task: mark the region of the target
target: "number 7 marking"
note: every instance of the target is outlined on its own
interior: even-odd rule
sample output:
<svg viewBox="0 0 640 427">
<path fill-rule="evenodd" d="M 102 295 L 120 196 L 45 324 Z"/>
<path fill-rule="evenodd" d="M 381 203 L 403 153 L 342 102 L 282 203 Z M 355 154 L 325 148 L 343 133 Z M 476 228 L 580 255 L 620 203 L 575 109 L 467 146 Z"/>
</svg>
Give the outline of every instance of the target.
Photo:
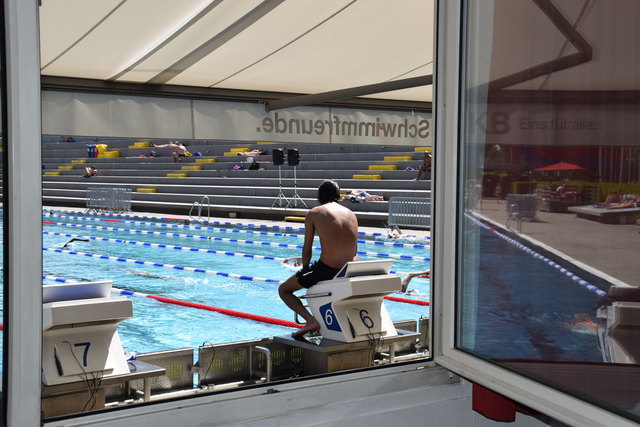
<svg viewBox="0 0 640 427">
<path fill-rule="evenodd" d="M 87 361 L 88 351 L 91 344 L 90 342 L 81 342 L 83 343 L 78 343 L 74 344 L 74 347 L 80 347 L 84 346 L 85 347 L 83 353 L 83 366 L 86 367 L 87 365 Z"/>
</svg>

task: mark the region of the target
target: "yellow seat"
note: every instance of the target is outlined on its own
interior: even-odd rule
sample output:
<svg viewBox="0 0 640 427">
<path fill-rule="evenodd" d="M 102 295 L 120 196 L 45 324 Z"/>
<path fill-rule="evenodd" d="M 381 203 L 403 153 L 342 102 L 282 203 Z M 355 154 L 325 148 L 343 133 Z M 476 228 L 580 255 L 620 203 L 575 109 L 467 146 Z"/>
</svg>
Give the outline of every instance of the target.
<svg viewBox="0 0 640 427">
<path fill-rule="evenodd" d="M 72 166 L 66 165 L 63 165 L 56 167 L 60 170 L 72 170 L 75 168 Z"/>
<path fill-rule="evenodd" d="M 216 161 L 216 159 L 214 158 L 196 158 L 195 161 L 197 163 L 215 163 Z"/>
<path fill-rule="evenodd" d="M 383 176 L 379 175 L 373 175 L 359 174 L 355 174 L 357 175 L 353 175 L 352 179 L 369 180 L 381 180 Z"/>
<path fill-rule="evenodd" d="M 396 170 L 398 169 L 397 165 L 393 164 L 395 165 L 369 165 L 368 170 Z"/>
<path fill-rule="evenodd" d="M 71 163 L 74 164 L 83 164 L 87 163 L 87 160 L 85 159 L 74 159 L 76 160 L 71 160 Z"/>
<path fill-rule="evenodd" d="M 408 161 L 413 160 L 413 157 L 411 156 L 385 156 L 384 159 L 384 161 Z"/>
<path fill-rule="evenodd" d="M 430 152 L 432 151 L 432 147 L 415 147 L 414 150 L 414 152 L 423 152 L 427 151 Z"/>
<path fill-rule="evenodd" d="M 155 188 L 138 188 L 137 187 L 136 192 L 143 193 L 157 193 L 157 189 Z"/>
<path fill-rule="evenodd" d="M 181 170 L 202 170 L 202 167 L 198 165 L 192 165 L 190 166 L 183 166 L 182 165 Z"/>
<path fill-rule="evenodd" d="M 146 148 L 151 146 L 150 142 L 146 141 L 139 141 L 133 143 L 133 148 Z"/>
<path fill-rule="evenodd" d="M 235 153 L 244 152 L 248 152 L 251 150 L 248 148 L 231 148 L 230 152 Z"/>
<path fill-rule="evenodd" d="M 175 178 L 182 177 L 188 177 L 188 174 L 184 173 L 167 173 L 166 176 L 169 177 L 177 177 Z"/>
<path fill-rule="evenodd" d="M 98 158 L 116 158 L 120 157 L 120 152 L 118 151 L 106 151 L 101 154 L 98 154 Z"/>
<path fill-rule="evenodd" d="M 57 171 L 47 171 L 49 172 L 45 172 L 44 175 L 56 176 L 61 175 L 61 173 Z"/>
<path fill-rule="evenodd" d="M 303 222 L 305 221 L 305 217 L 293 216 L 288 216 L 284 217 L 284 219 L 285 222 L 291 221 L 296 222 Z"/>
</svg>

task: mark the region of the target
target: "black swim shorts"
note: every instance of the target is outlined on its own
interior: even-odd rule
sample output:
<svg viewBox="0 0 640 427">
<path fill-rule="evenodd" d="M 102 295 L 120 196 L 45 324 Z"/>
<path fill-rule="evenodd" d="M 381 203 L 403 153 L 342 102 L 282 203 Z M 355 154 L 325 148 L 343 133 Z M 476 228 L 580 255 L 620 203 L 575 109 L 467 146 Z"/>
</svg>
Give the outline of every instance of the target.
<svg viewBox="0 0 640 427">
<path fill-rule="evenodd" d="M 317 283 L 321 281 L 333 279 L 340 270 L 326 265 L 322 261 L 318 260 L 308 268 L 303 268 L 296 273 L 296 276 L 300 285 L 305 288 L 309 288 Z"/>
</svg>

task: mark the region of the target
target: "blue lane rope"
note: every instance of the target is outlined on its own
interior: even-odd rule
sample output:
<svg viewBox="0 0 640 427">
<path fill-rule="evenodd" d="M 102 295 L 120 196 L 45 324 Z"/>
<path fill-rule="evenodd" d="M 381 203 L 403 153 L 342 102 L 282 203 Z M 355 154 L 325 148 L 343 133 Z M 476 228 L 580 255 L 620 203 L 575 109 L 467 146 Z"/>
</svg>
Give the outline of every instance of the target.
<svg viewBox="0 0 640 427">
<path fill-rule="evenodd" d="M 548 265 L 558 270 L 570 278 L 575 282 L 586 289 L 595 293 L 601 297 L 607 296 L 607 293 L 596 286 L 586 281 L 567 269 L 514 239 L 485 224 L 478 219 L 466 214 L 471 219 L 480 225 L 480 226 L 489 231 L 511 244 L 524 251 L 535 258 L 544 262 Z"/>
<path fill-rule="evenodd" d="M 83 237 L 95 240 L 134 244 L 157 247 L 175 249 L 188 250 L 228 255 L 232 255 L 235 253 L 211 250 L 191 248 L 181 249 L 184 247 L 178 246 L 168 245 L 153 243 L 131 241 L 120 239 L 115 239 L 101 238 L 90 236 L 67 235 L 62 233 L 46 232 L 42 232 L 45 233 L 69 237 Z M 374 257 L 421 261 L 429 261 L 430 257 L 422 257 L 407 255 L 371 252 L 365 251 L 357 251 L 358 255 Z M 241 242 L 236 239 L 228 239 L 211 237 L 210 240 L 227 241 L 235 243 L 242 243 L 263 246 L 271 246 L 284 248 L 303 249 L 303 245 L 297 245 L 283 244 L 271 242 L 251 241 L 243 241 Z M 51 222 L 51 225 L 63 225 L 73 227 L 83 224 L 68 224 Z M 241 254 L 236 256 L 243 256 L 259 258 L 259 255 L 253 255 Z M 267 259 L 273 259 L 281 261 L 286 258 L 278 258 L 272 257 Z M 321 247 L 314 247 L 313 249 L 319 251 Z"/>
<path fill-rule="evenodd" d="M 256 242 L 249 240 L 234 239 L 191 234 L 175 233 L 146 230 L 128 229 L 124 228 L 100 226 L 94 226 L 90 225 L 47 221 L 48 224 L 60 226 L 92 229 L 109 231 L 126 232 L 132 234 L 160 235 L 170 237 L 201 239 L 208 239 L 220 241 L 226 241 L 243 244 L 251 244 L 281 246 L 281 244 L 274 243 Z M 419 244 L 412 244 L 396 242 L 391 242 L 364 240 L 357 240 L 358 244 L 378 246 L 400 247 L 418 249 L 428 249 L 429 245 Z M 265 236 L 286 237 L 291 237 L 300 238 L 304 236 L 279 233 L 263 232 L 258 232 L 251 230 L 243 230 L 215 229 L 215 228 L 210 231 L 229 233 L 236 233 L 257 234 Z M 293 245 L 290 247 L 299 247 Z"/>
<path fill-rule="evenodd" d="M 147 265 L 156 267 L 165 268 L 198 273 L 209 274 L 232 278 L 249 281 L 275 283 L 281 283 L 281 280 L 263 278 L 237 274 L 204 269 L 191 267 L 173 265 L 149 261 L 144 261 L 119 257 L 75 251 L 52 248 L 43 248 L 43 251 L 45 251 L 75 255 L 127 263 L 131 263 L 141 265 Z"/>
<path fill-rule="evenodd" d="M 160 220 L 167 221 L 181 222 L 188 221 L 192 223 L 198 222 L 204 224 L 221 225 L 255 229 L 270 229 L 292 231 L 303 233 L 305 229 L 304 227 L 283 226 L 275 225 L 243 223 L 239 222 L 207 221 L 196 221 L 188 219 L 170 218 L 143 216 L 124 214 L 117 214 L 63 210 L 59 210 L 58 212 L 74 215 L 84 215 L 82 216 L 71 216 L 72 218 L 81 220 L 104 221 L 102 218 L 87 218 L 88 215 L 93 216 L 119 218 L 147 219 L 156 222 Z M 377 231 L 372 233 L 368 232 L 359 231 L 357 235 L 368 237 L 381 237 L 386 235 Z M 43 209 L 43 216 L 66 217 L 69 215 L 64 215 L 60 216 L 49 210 Z M 163 227 L 189 228 L 189 225 L 184 224 L 180 225 L 176 224 L 165 224 L 161 223 Z M 126 223 L 143 224 L 147 224 L 147 221 L 135 221 L 119 220 Z M 195 226 L 195 229 L 210 229 L 210 227 L 203 227 Z M 430 240 L 430 236 L 424 236 L 424 240 Z"/>
<path fill-rule="evenodd" d="M 168 245 L 159 243 L 153 243 L 119 239 L 106 238 L 93 236 L 88 236 L 69 234 L 54 232 L 43 231 L 43 234 L 74 238 L 83 238 L 96 241 L 119 243 L 156 248 L 170 249 L 191 252 L 199 252 L 217 255 L 232 256 L 257 259 L 273 260 L 282 262 L 287 258 L 280 257 L 276 257 L 252 254 L 240 253 L 225 251 L 219 251 L 210 249 L 198 248 L 183 246 Z"/>
</svg>

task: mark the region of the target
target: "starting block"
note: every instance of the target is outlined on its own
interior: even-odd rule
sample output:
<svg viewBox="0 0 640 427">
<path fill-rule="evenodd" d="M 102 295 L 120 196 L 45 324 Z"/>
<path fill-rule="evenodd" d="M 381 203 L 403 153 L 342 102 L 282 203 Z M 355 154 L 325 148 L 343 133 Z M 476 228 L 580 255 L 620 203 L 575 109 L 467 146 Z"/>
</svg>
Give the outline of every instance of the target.
<svg viewBox="0 0 640 427">
<path fill-rule="evenodd" d="M 310 288 L 304 296 L 313 315 L 321 325 L 320 334 L 325 338 L 336 341 L 349 343 L 387 337 L 394 337 L 398 334 L 383 303 L 384 296 L 397 291 L 401 290 L 401 279 L 395 275 L 389 274 L 393 260 L 375 260 L 371 261 L 356 261 L 347 263 L 332 280 L 322 281 Z"/>
<path fill-rule="evenodd" d="M 42 381 L 47 386 L 76 382 L 87 381 L 88 376 L 103 377 L 128 374 L 129 369 L 119 337 L 117 329 L 118 324 L 134 315 L 132 302 L 125 297 L 109 297 L 112 281 L 105 281 L 43 286 L 43 339 L 42 362 Z"/>
</svg>

